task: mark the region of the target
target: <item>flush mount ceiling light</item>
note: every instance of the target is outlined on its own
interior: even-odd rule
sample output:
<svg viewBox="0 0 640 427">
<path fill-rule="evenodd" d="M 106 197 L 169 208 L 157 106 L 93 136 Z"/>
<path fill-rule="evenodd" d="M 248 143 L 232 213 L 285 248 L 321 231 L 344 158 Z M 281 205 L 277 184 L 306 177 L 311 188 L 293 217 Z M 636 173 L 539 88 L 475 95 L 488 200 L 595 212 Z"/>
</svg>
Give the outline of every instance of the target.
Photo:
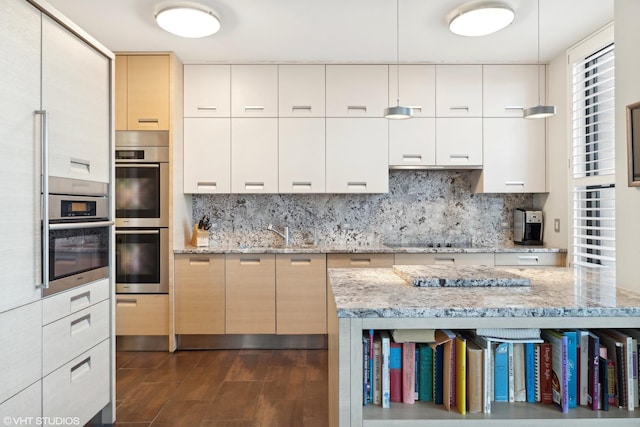
<svg viewBox="0 0 640 427">
<path fill-rule="evenodd" d="M 501 3 L 476 3 L 464 6 L 460 9 L 454 11 L 453 15 L 449 21 L 449 28 L 451 32 L 458 35 L 474 37 L 483 36 L 496 32 L 506 27 L 514 20 L 515 14 L 513 10 L 508 6 Z"/>
<path fill-rule="evenodd" d="M 399 102 L 400 92 L 400 77 L 399 54 L 399 0 L 396 0 L 396 38 L 397 68 L 396 72 L 397 80 L 397 102 L 396 106 L 386 108 L 384 111 L 384 118 L 396 120 L 399 119 L 408 119 L 413 117 L 413 109 L 410 107 L 400 106 Z"/>
<path fill-rule="evenodd" d="M 158 8 L 155 14 L 155 18 L 159 26 L 166 31 L 178 36 L 188 38 L 202 38 L 213 34 L 219 31 L 221 24 L 220 20 L 215 11 L 205 6 L 196 3 L 184 2 L 179 3 L 165 4 Z"/>
<path fill-rule="evenodd" d="M 552 105 L 541 105 L 540 70 L 540 4 L 539 0 L 537 2 L 537 59 L 538 81 L 538 105 L 523 110 L 523 117 L 527 119 L 537 119 L 555 116 L 556 112 L 556 107 Z"/>
</svg>

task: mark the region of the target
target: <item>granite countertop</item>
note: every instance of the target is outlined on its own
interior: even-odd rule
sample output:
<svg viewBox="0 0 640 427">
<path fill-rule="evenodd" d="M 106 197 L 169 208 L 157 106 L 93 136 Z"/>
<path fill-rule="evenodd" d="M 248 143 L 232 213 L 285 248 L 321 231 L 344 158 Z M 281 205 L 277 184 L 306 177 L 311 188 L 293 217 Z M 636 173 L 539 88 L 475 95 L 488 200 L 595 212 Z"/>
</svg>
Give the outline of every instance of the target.
<svg viewBox="0 0 640 427">
<path fill-rule="evenodd" d="M 565 253 L 567 249 L 555 248 L 543 246 L 533 246 L 475 247 L 433 247 L 411 246 L 387 246 L 383 244 L 362 246 L 348 245 L 309 245 L 305 244 L 299 245 L 294 244 L 288 247 L 278 246 L 236 245 L 226 245 L 202 247 L 187 246 L 174 248 L 174 254 L 212 254 L 235 253 L 243 254 L 270 253 L 278 254 L 305 253 L 429 253 L 544 253 Z"/>
<path fill-rule="evenodd" d="M 531 286 L 507 288 L 503 287 L 444 287 L 424 288 L 414 287 L 393 272 L 392 268 L 360 269 L 329 269 L 331 288 L 336 304 L 338 317 L 349 318 L 456 318 L 495 317 L 640 317 L 640 293 L 616 287 L 613 274 L 598 269 L 550 267 L 533 269 L 515 268 L 500 268 L 505 271 L 531 278 Z"/>
</svg>

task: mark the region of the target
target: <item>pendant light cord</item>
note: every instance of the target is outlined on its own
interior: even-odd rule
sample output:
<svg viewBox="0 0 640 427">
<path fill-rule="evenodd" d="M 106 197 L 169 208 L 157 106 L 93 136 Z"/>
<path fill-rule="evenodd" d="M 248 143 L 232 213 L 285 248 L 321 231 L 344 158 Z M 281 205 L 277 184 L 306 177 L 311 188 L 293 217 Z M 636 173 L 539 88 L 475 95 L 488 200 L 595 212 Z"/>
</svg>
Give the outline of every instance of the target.
<svg viewBox="0 0 640 427">
<path fill-rule="evenodd" d="M 399 0 L 396 0 L 396 42 L 397 64 L 397 106 L 399 106 L 400 86 L 400 81 L 399 50 L 400 43 L 399 42 Z"/>
<path fill-rule="evenodd" d="M 538 105 L 542 105 L 541 101 L 540 88 L 540 0 L 537 0 L 537 76 L 538 82 L 537 80 L 538 94 Z"/>
</svg>

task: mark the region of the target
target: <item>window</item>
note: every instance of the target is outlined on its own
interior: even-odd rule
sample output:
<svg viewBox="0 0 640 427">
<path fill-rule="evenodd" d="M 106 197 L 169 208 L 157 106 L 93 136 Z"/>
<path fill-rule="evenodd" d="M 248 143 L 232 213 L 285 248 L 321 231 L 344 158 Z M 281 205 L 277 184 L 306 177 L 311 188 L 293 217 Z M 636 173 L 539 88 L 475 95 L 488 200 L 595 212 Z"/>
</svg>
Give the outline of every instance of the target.
<svg viewBox="0 0 640 427">
<path fill-rule="evenodd" d="M 572 68 L 572 152 L 571 156 L 572 216 L 572 264 L 593 267 L 615 267 L 615 108 L 614 45 L 608 31 L 604 31 L 571 50 L 569 55 Z M 611 35 L 614 28 L 610 28 Z"/>
</svg>

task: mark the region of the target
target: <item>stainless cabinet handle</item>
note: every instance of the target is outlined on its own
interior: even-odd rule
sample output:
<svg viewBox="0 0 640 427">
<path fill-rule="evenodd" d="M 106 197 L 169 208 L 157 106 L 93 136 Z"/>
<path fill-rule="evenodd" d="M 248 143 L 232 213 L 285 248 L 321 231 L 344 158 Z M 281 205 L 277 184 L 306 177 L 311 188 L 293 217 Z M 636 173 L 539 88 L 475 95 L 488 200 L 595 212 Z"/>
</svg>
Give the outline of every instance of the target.
<svg viewBox="0 0 640 427">
<path fill-rule="evenodd" d="M 416 154 L 406 154 L 402 155 L 402 160 L 405 162 L 421 162 L 422 160 L 422 155 Z"/>
<path fill-rule="evenodd" d="M 243 258 L 245 259 L 240 259 L 240 265 L 260 265 L 261 261 L 260 258 Z"/>
<path fill-rule="evenodd" d="M 518 257 L 519 260 L 528 261 L 533 261 L 537 262 L 539 261 L 539 257 L 537 256 L 527 255 L 529 256 L 523 255 L 519 256 Z"/>
<path fill-rule="evenodd" d="M 350 264 L 353 265 L 370 265 L 371 263 L 371 258 L 351 258 L 350 260 Z"/>
<path fill-rule="evenodd" d="M 355 106 L 349 105 L 348 107 L 347 105 L 347 110 L 364 110 L 366 113 L 367 109 L 367 106 Z"/>
<path fill-rule="evenodd" d="M 198 105 L 197 110 L 213 110 L 213 111 L 217 110 L 217 107 L 215 106 L 199 106 Z"/>
<path fill-rule="evenodd" d="M 347 187 L 350 189 L 366 189 L 367 187 L 367 182 L 347 182 Z"/>
<path fill-rule="evenodd" d="M 524 186 L 525 184 L 525 182 L 521 181 L 508 181 L 504 183 L 506 184 L 504 185 L 509 186 Z"/>
<path fill-rule="evenodd" d="M 116 168 L 160 168 L 160 164 L 140 164 L 128 163 L 124 164 L 116 162 Z"/>
<path fill-rule="evenodd" d="M 410 108 L 414 110 L 421 111 L 422 111 L 423 107 L 422 109 L 422 106 L 407 106 Z"/>
<path fill-rule="evenodd" d="M 434 258 L 434 264 L 439 265 L 454 265 L 455 263 L 455 259 L 453 258 L 444 258 L 436 257 L 438 258 Z"/>
<path fill-rule="evenodd" d="M 200 189 L 213 189 L 213 190 L 217 189 L 217 183 L 215 182 L 197 182 L 197 188 Z"/>
<path fill-rule="evenodd" d="M 208 259 L 191 259 L 190 257 L 189 261 L 189 265 L 192 266 L 207 266 L 210 264 L 210 260 Z"/>
<path fill-rule="evenodd" d="M 156 235 L 160 234 L 160 230 L 129 230 L 117 229 L 115 233 L 117 235 L 134 235 L 138 234 L 151 235 Z"/>
<path fill-rule="evenodd" d="M 35 114 L 41 116 L 41 188 L 42 192 L 41 197 L 41 211 L 40 216 L 42 223 L 42 227 L 41 244 L 42 248 L 41 265 L 42 280 L 40 284 L 35 286 L 38 289 L 49 289 L 49 252 L 50 240 L 49 233 L 50 229 L 49 220 L 49 183 L 48 179 L 49 175 L 49 152 L 48 129 L 48 112 L 45 110 L 36 110 Z"/>
<path fill-rule="evenodd" d="M 307 266 L 312 264 L 311 259 L 292 259 L 290 263 L 293 266 Z"/>
<path fill-rule="evenodd" d="M 248 190 L 263 190 L 264 188 L 264 182 L 245 182 L 245 189 Z"/>
<path fill-rule="evenodd" d="M 307 110 L 311 111 L 312 110 L 312 106 L 295 106 L 296 105 L 292 106 L 292 108 L 293 111 L 298 110 Z"/>
<path fill-rule="evenodd" d="M 86 173 L 90 173 L 90 170 L 91 162 L 88 160 L 79 159 L 75 158 L 71 158 L 70 161 L 70 169 L 75 171 L 78 172 Z"/>
<path fill-rule="evenodd" d="M 262 111 L 264 110 L 264 106 L 245 106 L 244 109 L 246 111 Z"/>
<path fill-rule="evenodd" d="M 310 191 L 312 188 L 312 183 L 310 182 L 292 182 L 292 189 L 297 190 L 305 190 Z"/>
<path fill-rule="evenodd" d="M 507 110 L 524 110 L 524 107 L 522 106 L 505 106 L 504 109 Z"/>
<path fill-rule="evenodd" d="M 468 106 L 450 106 L 449 109 L 452 110 L 464 110 L 469 111 L 470 107 Z"/>
<path fill-rule="evenodd" d="M 452 159 L 469 159 L 470 156 L 465 154 L 451 154 L 448 156 Z"/>
<path fill-rule="evenodd" d="M 116 305 L 118 306 L 125 307 L 136 307 L 137 305 L 137 299 L 117 299 L 116 301 Z"/>
</svg>

